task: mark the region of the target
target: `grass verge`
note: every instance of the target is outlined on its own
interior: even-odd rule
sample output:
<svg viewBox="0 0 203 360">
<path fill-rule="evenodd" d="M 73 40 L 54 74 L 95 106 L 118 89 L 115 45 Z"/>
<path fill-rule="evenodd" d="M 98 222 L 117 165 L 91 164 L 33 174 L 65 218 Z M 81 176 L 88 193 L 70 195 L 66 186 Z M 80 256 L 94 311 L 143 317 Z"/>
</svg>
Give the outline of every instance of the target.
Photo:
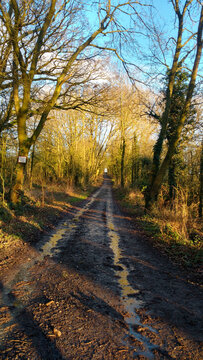
<svg viewBox="0 0 203 360">
<path fill-rule="evenodd" d="M 87 198 L 94 189 L 93 187 L 92 187 L 85 191 L 68 188 L 63 185 L 50 185 L 43 189 L 39 186 L 35 185 L 31 190 L 26 189 L 23 196 L 21 204 L 12 209 L 8 203 L 4 202 L 4 206 L 0 204 L 0 266 L 7 266 L 15 261 L 16 263 L 26 247 L 33 246 L 39 240 L 43 233 L 52 229 L 72 208 L 76 207 L 79 203 Z"/>
<path fill-rule="evenodd" d="M 149 213 L 145 215 L 144 206 L 144 195 L 138 190 L 128 190 L 123 191 L 118 188 L 114 190 L 115 198 L 122 209 L 127 213 L 134 216 L 136 224 L 140 231 L 144 231 L 148 236 L 154 246 L 158 248 L 162 252 L 166 254 L 175 262 L 183 266 L 189 270 L 194 271 L 200 276 L 202 273 L 203 237 L 203 232 L 202 225 L 199 219 L 192 216 L 190 211 L 187 207 L 182 195 L 181 196 L 181 201 L 177 198 L 178 204 L 174 203 L 172 208 L 164 204 L 161 198 L 154 209 Z"/>
</svg>

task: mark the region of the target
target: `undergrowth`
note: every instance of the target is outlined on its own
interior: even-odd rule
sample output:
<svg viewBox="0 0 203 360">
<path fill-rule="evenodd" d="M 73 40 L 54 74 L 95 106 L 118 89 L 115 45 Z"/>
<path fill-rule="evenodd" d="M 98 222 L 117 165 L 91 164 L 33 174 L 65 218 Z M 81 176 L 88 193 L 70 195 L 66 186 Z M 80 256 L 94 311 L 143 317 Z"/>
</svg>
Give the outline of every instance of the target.
<svg viewBox="0 0 203 360">
<path fill-rule="evenodd" d="M 154 245 L 167 254 L 175 261 L 180 264 L 190 268 L 195 268 L 200 272 L 202 263 L 201 263 L 203 252 L 203 230 L 201 221 L 198 218 L 198 204 L 193 203 L 188 205 L 188 193 L 182 189 L 177 189 L 176 198 L 171 202 L 165 200 L 167 197 L 167 189 L 163 187 L 157 203 L 153 210 L 145 214 L 144 203 L 144 196 L 142 192 L 137 190 L 128 189 L 124 191 L 120 189 L 115 189 L 115 196 L 122 208 L 127 212 L 133 215 L 140 229 L 149 235 L 152 240 Z"/>
<path fill-rule="evenodd" d="M 37 242 L 43 231 L 53 228 L 57 221 L 65 215 L 69 210 L 88 197 L 93 188 L 89 188 L 87 191 L 77 190 L 62 184 L 59 185 L 48 185 L 44 188 L 38 185 L 33 185 L 31 189 L 27 187 L 21 198 L 21 203 L 15 206 L 11 206 L 4 198 L 4 202 L 0 201 L 0 250 L 2 254 L 8 251 L 11 252 L 13 248 L 22 246 L 23 243 L 33 244 Z"/>
</svg>

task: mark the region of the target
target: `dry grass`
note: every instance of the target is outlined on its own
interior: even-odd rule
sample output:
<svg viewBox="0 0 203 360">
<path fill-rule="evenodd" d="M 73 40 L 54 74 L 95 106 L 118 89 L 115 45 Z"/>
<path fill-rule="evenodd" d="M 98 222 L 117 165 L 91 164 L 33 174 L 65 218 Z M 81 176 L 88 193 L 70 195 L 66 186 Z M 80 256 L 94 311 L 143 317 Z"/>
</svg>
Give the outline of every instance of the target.
<svg viewBox="0 0 203 360">
<path fill-rule="evenodd" d="M 50 184 L 45 187 L 38 185 L 33 186 L 31 189 L 27 188 L 26 187 L 25 194 L 25 195 L 39 206 L 43 207 L 49 205 L 59 206 L 59 207 L 63 206 L 68 207 L 70 203 L 74 203 L 80 201 L 84 199 L 88 196 L 89 192 L 90 191 L 87 191 L 77 190 L 70 186 L 67 186 L 67 184 Z"/>
<path fill-rule="evenodd" d="M 123 209 L 131 214 L 135 216 L 135 220 L 142 229 L 148 233 L 153 240 L 153 243 L 179 263 L 190 266 L 200 267 L 201 262 L 203 239 L 203 232 L 202 223 L 198 217 L 198 203 L 193 203 L 188 206 L 188 193 L 183 189 L 177 189 L 176 197 L 173 202 L 167 202 L 166 200 L 168 197 L 167 188 L 163 187 L 156 205 L 150 213 L 144 214 L 144 196 L 142 192 L 138 190 L 130 190 L 123 192 L 119 189 L 115 190 L 116 197 Z"/>
<path fill-rule="evenodd" d="M 78 191 L 68 188 L 64 185 L 50 185 L 43 188 L 37 185 L 31 188 L 27 187 L 24 193 L 21 204 L 12 209 L 9 206 L 5 201 L 4 204 L 0 204 L 0 249 L 1 253 L 0 260 L 0 264 L 2 258 L 7 259 L 8 252 L 11 253 L 21 248 L 26 244 L 35 244 L 39 239 L 43 231 L 53 228 L 59 219 L 61 219 L 67 212 L 71 206 L 86 198 L 89 194 L 89 192 Z"/>
<path fill-rule="evenodd" d="M 201 233 L 203 229 L 201 227 L 201 223 L 198 218 L 198 203 L 193 203 L 188 206 L 188 191 L 182 188 L 178 188 L 176 191 L 176 195 L 175 199 L 171 202 L 166 203 L 165 199 L 168 198 L 167 189 L 163 186 L 157 203 L 152 212 L 152 216 L 153 216 L 160 220 L 163 228 L 166 224 L 170 225 L 173 230 L 179 234 L 182 239 L 190 241 L 190 235 L 195 232 Z"/>
<path fill-rule="evenodd" d="M 137 191 L 131 190 L 129 193 L 128 197 L 130 201 L 134 202 L 133 203 L 142 207 L 144 207 L 144 197 L 142 192 L 138 190 Z"/>
</svg>

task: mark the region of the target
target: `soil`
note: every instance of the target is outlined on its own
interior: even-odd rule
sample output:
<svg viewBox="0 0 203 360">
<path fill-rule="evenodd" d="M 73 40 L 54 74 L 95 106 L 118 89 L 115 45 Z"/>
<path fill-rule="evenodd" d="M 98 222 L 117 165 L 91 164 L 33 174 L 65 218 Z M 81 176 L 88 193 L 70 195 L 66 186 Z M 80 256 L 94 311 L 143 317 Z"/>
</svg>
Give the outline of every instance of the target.
<svg viewBox="0 0 203 360">
<path fill-rule="evenodd" d="M 24 244 L 20 252 L 8 255 L 14 258 L 11 266 L 2 268 L 0 283 L 1 291 L 0 314 L 0 359 L 24 359 L 28 360 L 83 359 L 105 360 L 128 359 L 187 359 L 200 360 L 203 356 L 201 344 L 203 338 L 201 325 L 202 303 L 201 299 L 202 291 L 200 285 L 190 282 L 186 273 L 151 245 L 147 238 L 140 234 L 132 217 L 121 212 L 112 197 L 111 181 L 106 177 L 102 186 L 89 198 L 76 207 L 72 206 L 66 216 L 53 231 L 35 242 Z"/>
</svg>

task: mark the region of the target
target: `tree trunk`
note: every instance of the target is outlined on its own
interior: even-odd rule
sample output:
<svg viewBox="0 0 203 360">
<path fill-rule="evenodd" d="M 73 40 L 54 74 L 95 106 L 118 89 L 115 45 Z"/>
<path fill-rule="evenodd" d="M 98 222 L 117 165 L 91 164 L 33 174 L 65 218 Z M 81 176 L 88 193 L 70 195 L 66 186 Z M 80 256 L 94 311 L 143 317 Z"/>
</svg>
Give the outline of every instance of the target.
<svg viewBox="0 0 203 360">
<path fill-rule="evenodd" d="M 29 148 L 24 145 L 20 144 L 19 148 L 18 161 L 16 167 L 16 177 L 15 182 L 12 187 L 11 189 L 10 196 L 11 203 L 15 205 L 16 204 L 21 201 L 21 196 L 20 196 L 23 189 L 24 177 L 25 176 L 26 162 L 24 163 L 19 162 L 19 156 L 23 156 L 27 158 L 29 150 Z"/>
<path fill-rule="evenodd" d="M 178 62 L 180 54 L 181 48 L 183 29 L 183 20 L 184 16 L 183 14 L 179 16 L 178 15 L 179 23 L 178 34 L 177 36 L 175 53 L 174 55 L 172 67 L 170 71 L 168 85 L 166 92 L 166 102 L 164 111 L 161 120 L 161 127 L 158 138 L 155 145 L 154 146 L 154 153 L 153 160 L 152 169 L 151 173 L 150 186 L 152 185 L 159 169 L 161 153 L 162 153 L 163 143 L 165 139 L 166 135 L 166 131 L 168 122 L 168 118 L 170 113 L 171 105 L 171 101 L 173 93 L 174 83 L 175 79 L 175 75 L 178 67 Z M 149 188 L 148 191 L 149 193 Z"/>
<path fill-rule="evenodd" d="M 32 188 L 33 172 L 34 163 L 35 153 L 35 144 L 33 144 L 32 152 L 31 157 L 30 172 L 30 176 L 29 183 L 30 189 Z"/>
<path fill-rule="evenodd" d="M 134 161 L 132 161 L 131 174 L 131 187 L 134 188 L 135 186 L 135 165 Z"/>
<path fill-rule="evenodd" d="M 27 164 L 19 163 L 18 163 L 16 167 L 16 180 L 14 185 L 11 190 L 10 199 L 13 204 L 18 204 L 16 203 L 20 202 L 20 194 L 22 190 L 23 186 L 24 178 L 25 165 Z"/>
<path fill-rule="evenodd" d="M 191 103 L 192 97 L 194 91 L 196 78 L 199 65 L 201 57 L 202 49 L 202 40 L 203 18 L 203 8 L 202 6 L 200 17 L 197 36 L 197 49 L 195 58 L 193 68 L 191 75 L 190 82 L 188 86 L 187 94 L 186 98 L 180 118 L 173 137 L 170 140 L 167 153 L 160 167 L 156 173 L 153 177 L 147 192 L 146 191 L 145 204 L 146 209 L 150 209 L 156 201 L 164 178 L 169 167 L 169 165 L 174 154 L 180 138 L 182 129 L 184 125 L 189 109 Z"/>
<path fill-rule="evenodd" d="M 138 154 L 139 152 L 138 147 L 136 134 L 134 134 L 132 146 L 132 160 L 131 177 L 131 187 L 134 188 L 136 184 L 136 181 L 138 177 Z"/>
<path fill-rule="evenodd" d="M 200 167 L 200 182 L 199 199 L 199 217 L 202 218 L 202 214 L 203 200 L 203 139 L 202 142 L 202 148 L 201 152 Z"/>
<path fill-rule="evenodd" d="M 169 194 L 169 198 L 170 200 L 174 200 L 176 196 L 176 189 L 177 185 L 176 178 L 176 162 L 174 156 L 173 157 L 170 163 L 169 167 L 168 176 Z"/>
<path fill-rule="evenodd" d="M 121 187 L 124 188 L 124 182 L 125 184 L 124 178 L 124 174 L 125 158 L 125 146 L 126 148 L 125 138 L 122 139 L 121 150 Z"/>
</svg>

